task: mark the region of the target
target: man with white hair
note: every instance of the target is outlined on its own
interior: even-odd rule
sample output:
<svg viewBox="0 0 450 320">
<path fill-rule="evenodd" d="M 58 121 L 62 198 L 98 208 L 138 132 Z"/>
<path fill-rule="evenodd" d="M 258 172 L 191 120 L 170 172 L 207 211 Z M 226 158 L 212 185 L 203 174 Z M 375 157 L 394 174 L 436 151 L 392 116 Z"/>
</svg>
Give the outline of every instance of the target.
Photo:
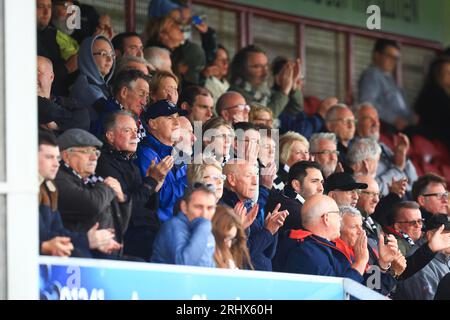
<svg viewBox="0 0 450 320">
<path fill-rule="evenodd" d="M 394 136 L 394 148 L 393 150 L 381 141 L 380 143 L 380 120 L 376 108 L 370 103 L 363 103 L 358 107 L 357 116 L 358 121 L 357 128 L 357 135 L 362 138 L 372 138 L 379 143 L 381 149 L 381 153 L 376 177 L 380 185 L 382 195 L 385 196 L 390 192 L 395 192 L 401 199 L 406 192 L 411 192 L 413 182 L 417 180 L 417 173 L 415 168 L 411 161 L 406 157 L 410 146 L 408 137 L 400 132 Z"/>
<path fill-rule="evenodd" d="M 347 158 L 347 162 L 350 167 L 353 171 L 354 176 L 367 175 L 375 177 L 381 152 L 381 149 L 378 144 L 374 139 L 368 138 L 362 138 L 354 141 L 348 151 Z"/>
<path fill-rule="evenodd" d="M 156 68 L 157 71 L 161 70 L 165 71 L 172 72 L 172 64 L 170 56 L 170 52 L 167 49 L 159 47 L 149 47 L 144 50 L 144 57 L 147 61 L 149 63 Z"/>
<path fill-rule="evenodd" d="M 344 251 L 337 246 L 335 242 L 340 236 L 340 216 L 338 207 L 335 201 L 330 197 L 323 195 L 314 195 L 305 202 L 302 209 L 302 221 L 306 230 L 291 230 L 290 237 L 291 241 L 287 256 L 285 268 L 285 272 L 350 278 L 361 283 L 363 282 L 363 277 L 369 257 L 367 246 L 367 238 L 364 232 L 359 234 L 354 249 L 354 263 L 351 259 Z"/>
<path fill-rule="evenodd" d="M 325 179 L 335 172 L 338 162 L 339 151 L 337 151 L 337 141 L 335 133 L 317 133 L 312 136 L 310 140 L 310 154 L 314 157 L 314 161 L 320 164 L 322 169 L 323 174 Z"/>
</svg>

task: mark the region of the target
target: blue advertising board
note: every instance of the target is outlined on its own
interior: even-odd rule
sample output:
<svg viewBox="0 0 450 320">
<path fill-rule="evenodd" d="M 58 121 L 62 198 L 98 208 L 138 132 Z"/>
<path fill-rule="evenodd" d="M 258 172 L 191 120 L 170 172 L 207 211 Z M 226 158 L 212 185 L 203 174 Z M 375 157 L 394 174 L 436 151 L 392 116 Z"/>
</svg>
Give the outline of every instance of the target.
<svg viewBox="0 0 450 320">
<path fill-rule="evenodd" d="M 56 300 L 128 300 L 132 299 L 185 300 L 285 300 L 309 299 L 318 300 L 341 300 L 347 298 L 344 289 L 344 279 L 339 278 L 240 270 L 230 270 L 145 263 L 68 258 L 40 257 L 40 298 Z M 370 290 L 354 282 L 355 289 L 362 294 L 373 294 Z M 375 294 L 367 298 L 384 298 Z"/>
</svg>

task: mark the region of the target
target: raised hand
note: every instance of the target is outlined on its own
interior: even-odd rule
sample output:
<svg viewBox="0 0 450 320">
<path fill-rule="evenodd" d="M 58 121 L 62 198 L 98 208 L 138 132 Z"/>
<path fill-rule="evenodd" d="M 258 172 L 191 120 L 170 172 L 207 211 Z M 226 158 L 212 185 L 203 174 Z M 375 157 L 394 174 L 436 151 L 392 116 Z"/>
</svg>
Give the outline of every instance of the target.
<svg viewBox="0 0 450 320">
<path fill-rule="evenodd" d="M 392 262 L 391 269 L 394 272 L 395 276 L 399 276 L 403 273 L 407 266 L 407 261 L 406 259 L 400 251 L 397 254 L 397 255 Z"/>
<path fill-rule="evenodd" d="M 41 246 L 41 250 L 43 254 L 55 256 L 64 256 L 62 257 L 70 256 L 72 251 L 74 248 L 70 238 L 68 237 L 55 237 L 47 241 L 42 242 Z"/>
<path fill-rule="evenodd" d="M 396 238 L 392 235 L 386 235 L 387 241 L 386 245 L 385 242 L 385 235 L 381 234 L 380 233 L 379 240 L 379 263 L 380 267 L 384 269 L 388 269 L 390 266 L 392 262 L 396 257 L 398 253 L 398 244 Z"/>
<path fill-rule="evenodd" d="M 108 177 L 104 179 L 103 183 L 104 183 L 114 190 L 114 191 L 119 202 L 122 203 L 126 201 L 126 199 L 125 195 L 122 190 L 120 183 L 118 180 L 112 177 Z"/>
<path fill-rule="evenodd" d="M 271 163 L 261 170 L 261 178 L 260 180 L 262 185 L 267 188 L 270 189 L 272 188 L 273 182 L 276 176 L 277 170 L 275 163 Z"/>
<path fill-rule="evenodd" d="M 392 177 L 392 181 L 388 188 L 390 193 L 394 193 L 398 195 L 401 198 L 403 198 L 406 192 L 407 185 L 408 181 L 406 178 L 402 178 L 398 180 L 396 180 L 393 178 Z"/>
<path fill-rule="evenodd" d="M 450 233 L 443 233 L 444 228 L 443 224 L 439 229 L 432 231 L 427 232 L 428 244 L 428 245 L 432 252 L 437 252 L 445 249 L 450 248 Z"/>
<path fill-rule="evenodd" d="M 154 159 L 153 159 L 147 170 L 146 175 L 147 176 L 152 178 L 158 182 L 156 189 L 158 192 L 164 182 L 165 178 L 170 170 L 171 170 L 174 164 L 174 158 L 171 156 L 167 156 L 161 160 L 156 166 L 155 161 Z"/>
</svg>

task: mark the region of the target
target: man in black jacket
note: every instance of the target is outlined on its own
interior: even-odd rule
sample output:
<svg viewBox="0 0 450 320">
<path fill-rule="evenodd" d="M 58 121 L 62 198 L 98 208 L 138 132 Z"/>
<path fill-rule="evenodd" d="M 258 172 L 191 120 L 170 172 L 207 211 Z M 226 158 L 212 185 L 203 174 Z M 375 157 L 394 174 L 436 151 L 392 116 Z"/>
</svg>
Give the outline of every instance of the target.
<svg viewBox="0 0 450 320">
<path fill-rule="evenodd" d="M 95 175 L 97 160 L 100 154 L 98 148 L 103 145 L 95 136 L 81 129 L 70 129 L 57 138 L 61 150 L 62 164 L 55 181 L 60 193 L 58 205 L 65 227 L 71 231 L 86 232 L 98 222 L 101 228 L 109 228 L 114 230 L 116 242 L 123 243 L 124 234 L 128 226 L 131 212 L 131 199 L 123 193 L 119 182 L 113 177 L 104 178 Z M 93 256 L 101 258 L 120 258 L 123 252 L 116 252 L 111 255 L 98 254 Z"/>
<path fill-rule="evenodd" d="M 149 262 L 152 252 L 153 242 L 160 226 L 160 222 L 156 213 L 159 205 L 159 197 L 158 192 L 168 171 L 172 168 L 174 162 L 173 157 L 169 156 L 156 165 L 150 166 L 146 177 L 142 178 L 138 167 L 134 164 L 135 154 L 139 140 L 137 126 L 132 114 L 125 111 L 118 111 L 108 116 L 105 123 L 105 143 L 102 148 L 102 154 L 98 162 L 97 173 L 102 176 L 110 176 L 118 180 L 126 197 L 132 199 L 132 210 L 130 224 L 125 236 L 124 254 L 141 258 Z"/>
</svg>

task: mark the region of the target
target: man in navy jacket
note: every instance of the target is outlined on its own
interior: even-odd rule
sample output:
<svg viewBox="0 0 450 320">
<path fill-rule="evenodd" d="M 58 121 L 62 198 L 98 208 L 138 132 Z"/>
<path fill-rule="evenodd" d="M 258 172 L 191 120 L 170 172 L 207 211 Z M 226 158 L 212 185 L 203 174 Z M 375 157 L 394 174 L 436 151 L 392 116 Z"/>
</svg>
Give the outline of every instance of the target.
<svg viewBox="0 0 450 320">
<path fill-rule="evenodd" d="M 362 232 L 358 238 L 354 250 L 355 257 L 353 262 L 349 255 L 344 252 L 334 241 L 340 237 L 340 216 L 338 207 L 336 203 L 332 198 L 322 195 L 316 195 L 305 201 L 302 210 L 302 220 L 305 230 L 292 230 L 289 237 L 291 241 L 290 247 L 286 261 L 285 272 L 350 278 L 362 284 L 363 276 L 369 257 L 367 246 L 367 236 Z"/>
</svg>

